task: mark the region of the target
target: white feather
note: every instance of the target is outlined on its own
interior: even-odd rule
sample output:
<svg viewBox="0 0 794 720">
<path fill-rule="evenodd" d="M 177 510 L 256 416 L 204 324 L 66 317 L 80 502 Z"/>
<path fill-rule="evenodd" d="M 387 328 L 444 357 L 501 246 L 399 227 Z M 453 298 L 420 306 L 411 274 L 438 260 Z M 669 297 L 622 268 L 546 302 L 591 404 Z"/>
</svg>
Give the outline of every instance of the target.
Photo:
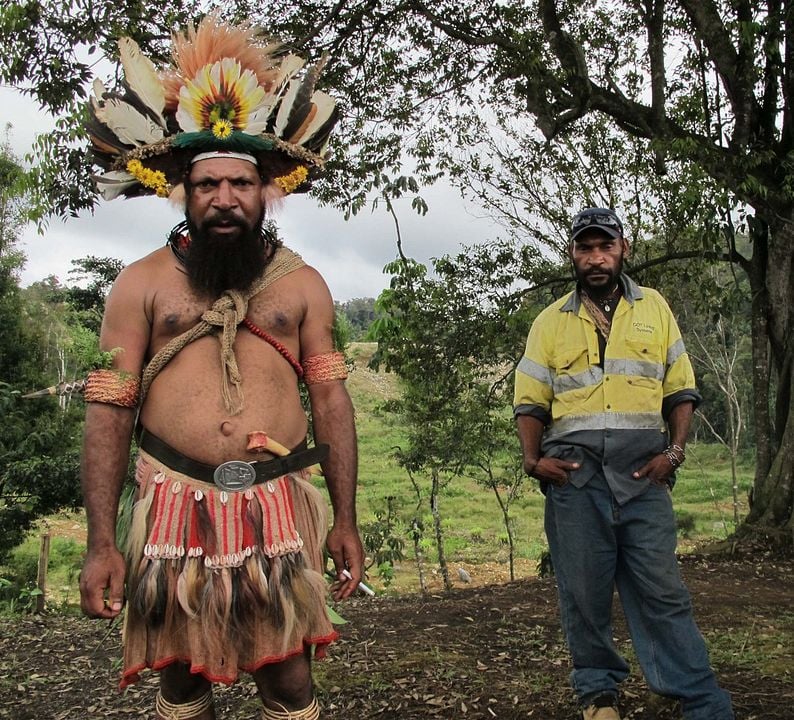
<svg viewBox="0 0 794 720">
<path fill-rule="evenodd" d="M 302 145 L 306 143 L 329 118 L 333 113 L 336 103 L 335 99 L 323 92 L 319 91 L 313 94 L 311 99 L 317 110 L 316 114 L 307 128 L 300 138 L 297 139 L 297 144 Z"/>
<path fill-rule="evenodd" d="M 102 175 L 93 175 L 92 178 L 94 180 L 98 190 L 105 200 L 111 200 L 116 198 L 127 189 L 135 185 L 139 181 L 132 175 L 124 171 L 111 171 Z"/>
<path fill-rule="evenodd" d="M 101 116 L 103 111 L 104 97 L 106 90 L 105 86 L 99 78 L 96 78 L 93 82 L 92 86 L 93 94 L 89 96 L 89 103 L 94 114 L 100 121 L 104 122 Z"/>
<path fill-rule="evenodd" d="M 288 122 L 289 118 L 294 102 L 302 83 L 298 78 L 290 82 L 286 93 L 279 107 L 276 117 L 274 132 L 277 138 L 282 138 L 284 130 Z"/>
<path fill-rule="evenodd" d="M 279 71 L 274 83 L 274 95 L 280 96 L 286 83 L 305 65 L 305 60 L 299 56 L 295 55 L 287 55 L 282 61 L 279 66 Z"/>
<path fill-rule="evenodd" d="M 101 113 L 97 113 L 97 118 L 106 124 L 122 143 L 138 146 L 157 142 L 163 138 L 163 128 L 146 116 L 124 101 L 113 98 L 106 101 Z"/>
<path fill-rule="evenodd" d="M 95 98 L 99 101 L 103 100 L 106 90 L 105 86 L 102 81 L 97 77 L 93 82 L 92 87 Z"/>
<path fill-rule="evenodd" d="M 165 128 L 166 124 L 162 114 L 165 103 L 165 94 L 162 82 L 151 60 L 141 53 L 140 49 L 135 41 L 127 37 L 121 37 L 118 42 L 120 53 L 120 58 L 124 71 L 125 81 L 130 88 L 153 113 L 157 119 L 161 127 Z"/>
</svg>

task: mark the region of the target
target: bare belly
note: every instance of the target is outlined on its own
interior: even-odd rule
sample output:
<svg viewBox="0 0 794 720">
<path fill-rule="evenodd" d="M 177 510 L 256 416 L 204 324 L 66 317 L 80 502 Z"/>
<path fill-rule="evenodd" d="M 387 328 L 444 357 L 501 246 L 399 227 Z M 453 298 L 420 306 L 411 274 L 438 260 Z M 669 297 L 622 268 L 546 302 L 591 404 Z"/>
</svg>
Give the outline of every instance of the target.
<svg viewBox="0 0 794 720">
<path fill-rule="evenodd" d="M 146 429 L 188 457 L 209 464 L 216 464 L 233 459 L 262 459 L 263 455 L 246 451 L 248 432 L 262 431 L 289 449 L 298 445 L 306 438 L 307 418 L 301 405 L 296 376 L 290 365 L 270 347 L 260 340 L 242 335 L 235 341 L 235 352 L 242 377 L 243 410 L 234 416 L 225 409 L 222 393 L 222 376 L 218 339 L 211 337 L 201 338 L 182 350 L 159 374 L 152 384 L 141 412 L 141 422 Z"/>
</svg>

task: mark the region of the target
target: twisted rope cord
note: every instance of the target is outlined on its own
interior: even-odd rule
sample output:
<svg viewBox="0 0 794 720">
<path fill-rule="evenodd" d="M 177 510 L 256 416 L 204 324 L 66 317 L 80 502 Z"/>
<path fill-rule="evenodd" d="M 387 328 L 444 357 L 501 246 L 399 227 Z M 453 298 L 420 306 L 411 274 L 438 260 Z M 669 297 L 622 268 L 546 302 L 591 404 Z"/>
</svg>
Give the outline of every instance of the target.
<svg viewBox="0 0 794 720">
<path fill-rule="evenodd" d="M 167 720 L 185 720 L 196 717 L 206 710 L 212 707 L 213 699 L 212 691 L 210 690 L 195 701 L 179 704 L 170 703 L 163 698 L 162 693 L 158 691 L 156 698 L 155 709 L 158 714 Z"/>
<path fill-rule="evenodd" d="M 262 720 L 319 720 L 320 716 L 320 708 L 315 696 L 311 703 L 307 707 L 300 710 L 290 711 L 281 704 L 271 700 L 272 703 L 278 705 L 281 710 L 265 707 L 262 712 Z"/>
<path fill-rule="evenodd" d="M 140 403 L 142 404 L 155 377 L 179 351 L 195 340 L 221 330 L 220 352 L 223 371 L 222 392 L 226 410 L 233 415 L 239 413 L 243 406 L 242 381 L 233 348 L 238 325 L 243 321 L 247 312 L 248 301 L 274 282 L 305 265 L 301 257 L 285 247 L 279 247 L 261 277 L 244 293 L 237 291 L 225 291 L 213 305 L 203 313 L 197 324 L 187 331 L 168 342 L 152 359 L 143 371 Z"/>
<path fill-rule="evenodd" d="M 594 322 L 596 326 L 601 333 L 605 340 L 609 340 L 611 328 L 611 320 L 605 315 L 594 301 L 584 292 L 580 293 L 581 300 Z"/>
</svg>

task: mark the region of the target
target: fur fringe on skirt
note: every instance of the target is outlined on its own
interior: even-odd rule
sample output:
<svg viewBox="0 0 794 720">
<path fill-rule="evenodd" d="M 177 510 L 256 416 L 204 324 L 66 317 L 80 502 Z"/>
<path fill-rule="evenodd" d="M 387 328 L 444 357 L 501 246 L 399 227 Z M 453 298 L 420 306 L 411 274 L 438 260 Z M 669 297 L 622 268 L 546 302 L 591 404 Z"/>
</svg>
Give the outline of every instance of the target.
<svg viewBox="0 0 794 720">
<path fill-rule="evenodd" d="M 307 646 L 315 645 L 315 658 L 323 657 L 326 646 L 337 638 L 327 614 L 322 552 L 327 530 L 326 505 L 320 493 L 298 473 L 255 485 L 243 492 L 228 492 L 173 471 L 142 451 L 136 467 L 137 496 L 132 509 L 126 545 L 128 569 L 122 688 L 139 680 L 139 672 L 146 667 L 158 670 L 175 661 L 188 662 L 193 673 L 200 673 L 213 682 L 233 683 L 241 670 L 248 672 L 303 652 Z"/>
</svg>

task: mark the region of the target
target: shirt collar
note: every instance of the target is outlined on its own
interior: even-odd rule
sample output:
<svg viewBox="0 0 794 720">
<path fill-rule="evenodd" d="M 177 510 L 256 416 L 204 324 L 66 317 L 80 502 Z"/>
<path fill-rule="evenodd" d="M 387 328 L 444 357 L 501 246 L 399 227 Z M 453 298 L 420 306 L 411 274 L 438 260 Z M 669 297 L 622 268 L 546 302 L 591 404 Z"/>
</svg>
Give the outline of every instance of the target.
<svg viewBox="0 0 794 720">
<path fill-rule="evenodd" d="M 643 298 L 643 293 L 641 287 L 636 283 L 625 273 L 621 273 L 618 280 L 621 286 L 623 296 L 632 306 L 636 300 Z M 565 303 L 560 309 L 560 312 L 571 312 L 578 314 L 581 304 L 581 300 L 578 292 L 579 288 L 578 283 L 576 290 L 572 291 Z"/>
</svg>

